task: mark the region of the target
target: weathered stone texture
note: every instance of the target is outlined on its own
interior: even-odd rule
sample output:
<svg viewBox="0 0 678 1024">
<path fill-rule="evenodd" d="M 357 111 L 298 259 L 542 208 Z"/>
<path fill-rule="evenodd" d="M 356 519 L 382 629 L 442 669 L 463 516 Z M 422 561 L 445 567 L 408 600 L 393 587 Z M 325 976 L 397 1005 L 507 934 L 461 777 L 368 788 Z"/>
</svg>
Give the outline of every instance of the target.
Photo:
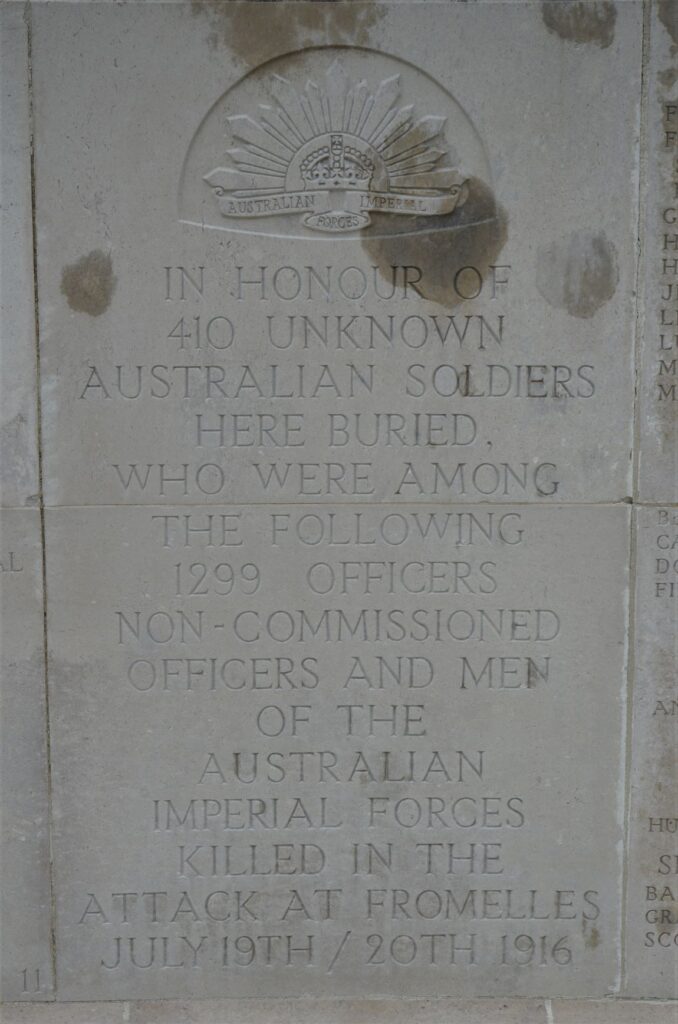
<svg viewBox="0 0 678 1024">
<path fill-rule="evenodd" d="M 490 1023 L 675 1024 L 675 998 L 678 913 L 675 788 L 676 512 L 675 357 L 678 326 L 678 2 L 229 2 L 6 4 L 3 40 L 3 351 L 3 605 L 4 799 L 10 809 L 2 920 L 7 1021 L 244 1024 Z M 50 781 L 54 918 L 49 903 L 47 777 Z M 49 997 L 54 957 L 59 1007 L 19 1004 Z M 44 639 L 48 654 L 49 729 L 45 724 Z M 39 343 L 35 339 L 33 218 Z"/>
</svg>

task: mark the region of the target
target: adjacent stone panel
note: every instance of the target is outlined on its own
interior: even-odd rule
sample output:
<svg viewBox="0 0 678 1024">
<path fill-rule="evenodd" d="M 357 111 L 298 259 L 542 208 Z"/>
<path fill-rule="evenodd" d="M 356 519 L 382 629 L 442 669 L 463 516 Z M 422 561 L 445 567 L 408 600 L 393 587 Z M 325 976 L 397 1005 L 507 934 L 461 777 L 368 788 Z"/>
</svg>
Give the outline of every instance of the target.
<svg viewBox="0 0 678 1024">
<path fill-rule="evenodd" d="M 676 675 L 678 634 L 676 561 L 673 555 L 678 517 L 676 505 L 636 507 L 635 654 L 625 949 L 625 993 L 674 998 L 678 996 L 678 902 L 675 792 L 678 779 Z M 674 3 L 653 3 L 648 21 L 650 63 L 647 72 L 647 108 L 644 134 L 645 220 L 643 272 L 644 298 L 641 312 L 639 396 L 640 428 L 638 489 L 641 502 L 675 502 L 678 495 L 678 439 L 676 433 L 676 350 L 678 346 L 678 213 L 678 9 Z"/>
<path fill-rule="evenodd" d="M 678 596 L 678 565 L 675 554 L 678 543 L 678 510 L 674 507 L 637 508 L 637 547 L 635 673 L 627 926 L 626 931 L 627 990 L 629 994 L 677 997 L 678 911 L 678 814 L 676 810 L 678 693 L 676 687 L 678 633 L 675 601 Z"/>
<path fill-rule="evenodd" d="M 52 998 L 53 976 L 52 966 L 47 743 L 45 697 L 44 619 L 40 512 L 30 507 L 39 503 L 35 329 L 30 149 L 31 131 L 28 83 L 29 67 L 27 12 L 23 4 L 5 4 L 0 10 L 0 118 L 2 122 L 2 156 L 0 163 L 0 506 L 0 687 L 1 702 L 0 725 L 0 1000 L 43 1000 Z"/>
<path fill-rule="evenodd" d="M 0 163 L 0 254 L 2 269 L 0 276 L 0 372 L 0 505 L 9 506 L 37 505 L 38 500 L 36 363 L 30 149 L 31 131 L 28 85 L 28 46 L 25 8 L 18 4 L 5 4 L 0 11 L 0 108 L 2 119 L 2 159 Z"/>
<path fill-rule="evenodd" d="M 60 992 L 65 999 L 269 995 L 363 995 L 602 994 L 614 988 L 619 968 L 622 788 L 619 783 L 623 722 L 627 509 L 378 507 L 178 508 L 121 509 L 48 511 L 49 615 Z"/>
<path fill-rule="evenodd" d="M 630 493 L 633 302 L 641 29 L 639 4 L 619 4 L 603 39 L 570 39 L 534 4 L 364 5 L 354 3 L 269 6 L 218 4 L 45 5 L 36 11 L 34 41 L 46 499 L 48 504 L 316 501 L 618 501 Z M 331 160 L 343 170 L 330 180 Z"/>
<path fill-rule="evenodd" d="M 38 510 L 3 510 L 0 522 L 0 680 L 2 684 L 2 707 L 0 736 L 2 791 L 2 836 L 0 856 L 0 915 L 2 919 L 1 970 L 1 992 L 3 1000 L 44 1000 L 52 997 L 51 911 L 47 782 L 41 538 Z"/>
</svg>

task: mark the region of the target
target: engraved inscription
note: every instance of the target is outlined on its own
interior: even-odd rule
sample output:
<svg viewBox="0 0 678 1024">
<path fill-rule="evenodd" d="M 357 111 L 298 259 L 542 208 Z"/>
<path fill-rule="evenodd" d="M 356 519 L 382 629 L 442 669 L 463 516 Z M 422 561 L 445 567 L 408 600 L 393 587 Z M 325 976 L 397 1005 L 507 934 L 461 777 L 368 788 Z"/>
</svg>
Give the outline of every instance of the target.
<svg viewBox="0 0 678 1024">
<path fill-rule="evenodd" d="M 180 5 L 77 5 L 38 5 L 34 17 L 35 149 L 45 558 L 56 953 L 59 1000 L 273 999 L 608 996 L 620 983 L 626 740 L 626 630 L 632 455 L 632 338 L 638 184 L 633 162 L 637 5 L 618 5 L 613 48 L 561 44 L 532 4 L 385 4 L 375 37 L 358 44 L 346 27 L 350 4 L 330 4 L 333 16 L 254 2 L 220 20 L 251 18 L 249 57 L 244 64 L 225 31 L 222 52 L 206 48 L 206 22 Z M 88 253 L 108 253 L 116 287 L 102 315 L 83 315 L 61 290 L 64 272 Z M 671 872 L 676 808 L 652 800 L 639 813 L 666 864 Z M 662 540 L 651 569 L 657 607 L 671 603 L 676 561 Z M 23 950 L 11 964 L 15 989 L 50 983 L 45 959 Z M 8 538 L 0 560 L 7 589 L 28 579 L 25 547 Z M 322 20 L 292 46 L 270 36 L 275 16 Z M 508 60 L 507 40 L 532 33 L 540 49 Z M 671 720 L 669 687 L 656 695 L 656 719 Z"/>
<path fill-rule="evenodd" d="M 116 567 L 96 545 L 93 513 L 81 512 L 79 525 L 62 518 L 58 532 L 77 530 L 83 552 L 107 577 L 108 601 L 88 612 L 99 658 L 103 658 L 109 722 L 129 721 L 131 773 L 145 781 L 130 791 L 114 816 L 149 853 L 151 869 L 117 871 L 115 887 L 89 859 L 64 898 L 61 913 L 77 937 L 80 957 L 108 992 L 126 984 L 152 985 L 155 975 L 199 973 L 208 991 L 252 992 L 249 986 L 289 976 L 295 991 L 302 968 L 305 990 L 319 993 L 329 973 L 341 988 L 360 978 L 367 991 L 378 991 L 382 979 L 416 966 L 422 992 L 431 983 L 447 991 L 468 968 L 506 988 L 517 973 L 557 976 L 577 971 L 614 927 L 613 879 L 575 849 L 545 872 L 535 869 L 534 848 L 548 859 L 548 839 L 540 824 L 555 802 L 562 829 L 598 819 L 600 790 L 587 791 L 588 768 L 571 765 L 595 677 L 599 701 L 597 630 L 609 612 L 575 607 L 570 598 L 579 575 L 606 572 L 594 546 L 584 562 L 576 547 L 563 574 L 552 540 L 575 536 L 581 512 L 510 507 L 266 506 L 118 509 L 110 518 L 113 545 L 133 527 L 135 546 Z M 554 713 L 560 718 L 560 737 L 549 736 L 549 758 L 537 762 L 541 785 L 534 787 L 535 753 L 528 740 Z M 597 545 L 607 532 L 607 513 L 584 512 Z M 496 721 L 508 723 L 516 742 L 509 748 L 499 742 Z M 115 727 L 104 754 L 107 763 L 119 766 Z M 100 797 L 81 796 L 80 814 L 95 815 Z M 163 728 L 192 738 L 176 750 Z M 619 710 L 610 694 L 605 714 L 620 725 Z M 143 740 L 146 729 L 154 738 L 150 759 Z M 514 581 L 530 565 L 518 593 Z M 573 818 L 569 794 L 578 794 Z"/>
<path fill-rule="evenodd" d="M 636 600 L 642 610 L 638 637 L 634 716 L 634 758 L 632 779 L 628 929 L 629 959 L 629 986 L 633 992 L 640 991 L 647 975 L 668 994 L 673 990 L 678 942 L 678 815 L 675 798 L 676 782 L 675 737 L 678 704 L 675 667 L 676 605 L 678 598 L 678 564 L 674 556 L 678 550 L 678 510 L 674 507 L 647 507 L 637 510 L 638 570 Z"/>
</svg>

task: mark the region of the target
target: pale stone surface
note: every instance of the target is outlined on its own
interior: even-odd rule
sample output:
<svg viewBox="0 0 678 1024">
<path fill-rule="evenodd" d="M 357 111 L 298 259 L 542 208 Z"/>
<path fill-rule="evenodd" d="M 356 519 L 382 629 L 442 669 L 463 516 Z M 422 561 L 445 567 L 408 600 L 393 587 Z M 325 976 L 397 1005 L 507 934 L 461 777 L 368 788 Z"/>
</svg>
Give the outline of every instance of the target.
<svg viewBox="0 0 678 1024">
<path fill-rule="evenodd" d="M 554 1001 L 552 1005 L 552 1024 L 675 1024 L 678 1019 L 678 1005 L 674 1002 L 665 1002 L 635 1001 L 614 999 L 605 1001 Z"/>
<path fill-rule="evenodd" d="M 675 1002 L 633 1001 L 624 999 L 548 1001 L 538 1000 L 480 1000 L 388 1001 L 384 1000 L 356 1001 L 238 999 L 188 1002 L 162 1001 L 52 1004 L 48 1006 L 18 1004 L 6 1005 L 3 1010 L 3 1024 L 263 1024 L 402 1024 L 416 1019 L 417 1024 L 677 1024 L 678 1008 Z"/>
<path fill-rule="evenodd" d="M 678 5 L 670 1 L 652 4 L 650 24 L 650 59 L 647 76 L 647 104 L 644 143 L 646 188 L 644 197 L 645 221 L 643 272 L 645 282 L 641 321 L 639 394 L 640 424 L 639 464 L 639 500 L 653 502 L 674 502 L 678 500 L 678 373 L 676 361 L 678 354 L 678 51 Z"/>
<path fill-rule="evenodd" d="M 675 998 L 678 988 L 678 811 L 675 803 L 678 780 L 678 697 L 675 678 L 678 670 L 678 626 L 676 612 L 678 593 L 678 507 L 637 508 L 636 548 L 637 552 L 635 668 L 628 886 L 626 934 L 626 992 L 635 997 L 646 993 Z"/>
<path fill-rule="evenodd" d="M 59 985 L 64 998 L 156 997 L 239 995 L 408 995 L 528 995 L 543 991 L 601 994 L 614 989 L 619 968 L 624 632 L 628 508 L 478 507 L 464 511 L 387 506 L 365 509 L 357 522 L 355 509 L 288 506 L 264 509 L 133 508 L 47 510 L 47 535 Z M 318 549 L 318 531 L 332 524 L 333 538 Z"/>
<path fill-rule="evenodd" d="M 0 999 L 51 999 L 52 984 L 51 913 L 46 728 L 41 528 L 39 510 L 22 507 L 38 504 L 38 476 L 36 368 L 30 154 L 30 114 L 28 88 L 28 41 L 25 6 L 17 4 L 0 7 L 0 118 L 2 125 L 2 155 L 0 167 L 0 501 L 3 507 L 0 523 L 0 777 Z"/>
<path fill-rule="evenodd" d="M 128 1024 L 130 1017 L 130 1005 L 125 1002 L 100 1003 L 63 1003 L 39 1004 L 15 1003 L 3 1005 L 0 1009 L 0 1020 L 5 1024 L 68 1024 Z M 170 1013 L 173 1011 L 168 1007 Z"/>
<path fill-rule="evenodd" d="M 268 1000 L 255 999 L 246 1001 L 236 1000 L 230 1005 L 223 1000 L 201 1004 L 175 1004 L 170 1012 L 177 1024 L 256 1024 L 263 1020 L 275 1024 L 315 1024 L 320 1020 L 325 1024 L 407 1024 L 415 1019 L 422 1024 L 523 1024 L 547 1024 L 546 1010 L 542 1001 L 513 1000 L 476 1000 L 470 1001 L 442 1000 L 390 1000 L 350 1001 Z M 136 1003 L 130 1012 L 130 1024 L 163 1024 L 169 1013 L 162 1003 Z"/>
<path fill-rule="evenodd" d="M 442 1000 L 380 1000 L 360 1001 L 235 999 L 207 1001 L 196 1000 L 182 1003 L 172 1001 L 152 1002 L 69 1004 L 49 1007 L 49 1016 L 41 1014 L 41 1008 L 16 1005 L 5 1008 L 4 1024 L 80 1024 L 205 1024 L 342 1024 L 407 1024 L 414 1019 L 420 1024 L 549 1024 L 544 1001 L 510 1000 L 476 1000 L 470 1001 Z M 27 1016 L 33 1008 L 35 1016 Z"/>
<path fill-rule="evenodd" d="M 0 866 L 0 914 L 2 921 L 0 956 L 2 999 L 49 999 L 52 985 L 52 963 L 50 927 L 51 906 L 49 868 L 49 847 L 45 736 L 45 701 L 41 537 L 38 510 L 3 510 L 0 519 L 0 671 L 2 691 L 0 742 L 0 765 L 2 802 Z"/>
<path fill-rule="evenodd" d="M 600 501 L 621 499 L 630 493 L 632 368 L 641 34 L 640 4 L 618 4 L 611 44 L 573 42 L 545 21 L 541 4 L 161 4 L 37 5 L 33 35 L 46 504 L 328 500 Z M 385 81 L 384 116 L 414 104 L 415 118 L 447 118 L 443 149 L 465 184 L 466 202 L 451 214 L 428 216 L 433 200 L 419 200 L 423 215 L 372 214 L 372 224 L 346 233 L 324 233 L 302 223 L 303 212 L 269 217 L 224 216 L 209 183 L 229 185 L 238 161 L 228 156 L 228 116 L 253 119 L 235 145 L 247 182 L 253 167 L 279 168 L 280 147 L 267 162 L 255 124 L 284 77 L 283 114 L 305 127 L 297 95 L 311 79 L 324 90 L 341 89 L 341 74 L 372 96 Z M 388 195 L 415 186 L 393 177 Z M 350 94 L 355 119 L 366 95 Z M 304 176 L 288 179 L 292 197 Z M 325 78 L 337 57 L 341 69 Z"/>
<path fill-rule="evenodd" d="M 38 499 L 36 366 L 30 152 L 30 119 L 28 86 L 27 31 L 24 5 L 6 4 L 0 8 L 0 116 L 2 120 L 2 157 L 0 164 L 0 334 L 0 502 L 4 507 L 37 504 Z"/>
</svg>

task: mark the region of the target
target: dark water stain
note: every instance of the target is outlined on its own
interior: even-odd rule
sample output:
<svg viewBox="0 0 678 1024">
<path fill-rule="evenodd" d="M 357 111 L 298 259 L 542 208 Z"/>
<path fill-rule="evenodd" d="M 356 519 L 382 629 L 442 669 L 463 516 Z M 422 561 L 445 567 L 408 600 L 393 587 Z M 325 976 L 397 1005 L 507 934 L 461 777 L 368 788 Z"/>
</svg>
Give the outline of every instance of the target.
<svg viewBox="0 0 678 1024">
<path fill-rule="evenodd" d="M 94 250 L 76 262 L 62 268 L 61 291 L 65 296 L 71 309 L 77 312 L 83 312 L 93 317 L 98 316 L 105 312 L 109 305 L 116 285 L 116 280 L 113 271 L 111 255 L 100 250 Z"/>
<path fill-rule="evenodd" d="M 194 15 L 206 17 L 211 29 L 208 39 L 211 49 L 226 47 L 240 56 L 246 64 L 257 65 L 279 54 L 318 44 L 366 46 L 372 41 L 372 30 L 385 14 L 378 4 L 353 0 L 330 0 L 320 3 L 313 0 L 303 0 L 292 5 L 279 0 L 257 0 L 267 5 L 264 24 L 252 16 L 254 3 L 239 3 L 234 0 L 191 0 L 191 9 Z"/>
<path fill-rule="evenodd" d="M 543 0 L 541 8 L 543 21 L 547 29 L 565 41 L 580 44 L 592 43 L 602 48 L 608 48 L 613 41 L 617 13 L 614 2 L 594 2 L 590 0 Z"/>
<path fill-rule="evenodd" d="M 678 46 L 678 0 L 659 0 L 657 7 L 658 17 L 670 35 L 675 45 Z"/>
<path fill-rule="evenodd" d="M 618 269 L 615 248 L 602 231 L 596 234 L 581 231 L 573 233 L 566 237 L 538 250 L 536 282 L 540 294 L 552 307 L 563 310 L 575 317 L 587 319 L 592 317 L 615 293 L 618 282 Z"/>
<path fill-rule="evenodd" d="M 600 945 L 600 935 L 599 931 L 596 927 L 592 927 L 590 933 L 585 936 L 585 945 L 587 949 L 594 950 Z M 584 931 L 586 924 L 584 921 Z"/>
<path fill-rule="evenodd" d="M 456 274 L 464 267 L 474 267 L 484 278 L 490 266 L 494 264 L 508 237 L 508 220 L 504 211 L 496 202 L 491 189 L 479 179 L 473 177 L 467 181 L 468 196 L 463 206 L 452 213 L 437 217 L 372 214 L 372 224 L 361 232 L 361 244 L 387 281 L 391 280 L 393 266 L 411 266 L 421 269 L 422 278 L 416 286 L 425 298 L 450 308 L 464 301 L 454 286 Z"/>
</svg>

